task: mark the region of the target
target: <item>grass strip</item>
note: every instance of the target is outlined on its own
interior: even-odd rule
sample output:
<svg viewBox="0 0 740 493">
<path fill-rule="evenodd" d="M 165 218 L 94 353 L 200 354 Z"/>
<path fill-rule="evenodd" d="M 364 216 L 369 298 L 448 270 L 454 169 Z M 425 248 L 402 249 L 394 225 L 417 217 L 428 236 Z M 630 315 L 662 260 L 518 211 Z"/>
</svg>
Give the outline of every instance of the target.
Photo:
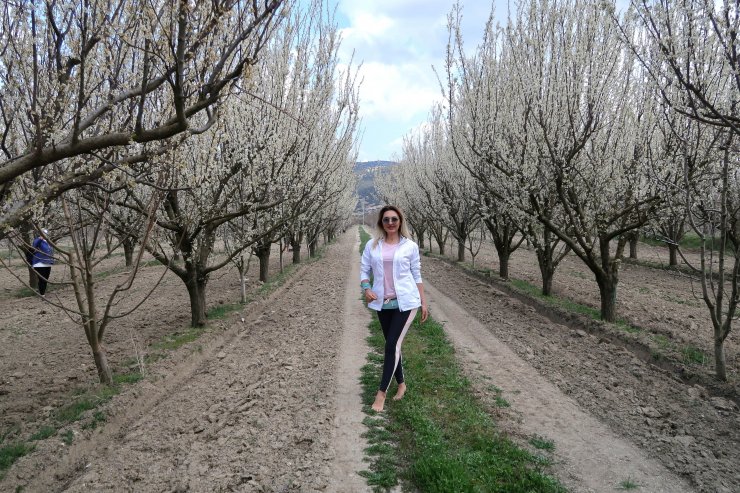
<svg viewBox="0 0 740 493">
<path fill-rule="evenodd" d="M 588 316 L 594 320 L 601 320 L 601 314 L 599 310 L 573 301 L 566 298 L 561 298 L 551 295 L 547 296 L 543 295 L 540 288 L 526 281 L 510 277 L 509 281 L 511 285 L 519 291 L 529 296 L 546 302 L 547 304 L 558 307 L 572 313 L 576 313 Z M 617 319 L 614 323 L 617 327 L 626 332 L 631 333 L 637 333 L 643 330 L 639 327 L 634 326 L 624 319 Z"/>
<path fill-rule="evenodd" d="M 511 278 L 510 281 L 513 286 L 520 291 L 530 296 L 535 297 L 546 302 L 551 305 L 556 306 L 568 311 L 586 315 L 595 320 L 600 320 L 600 311 L 590 307 L 576 303 L 570 300 L 553 296 L 544 296 L 539 288 L 525 281 Z M 702 350 L 691 345 L 680 347 L 670 343 L 667 337 L 659 334 L 650 336 L 658 346 L 652 355 L 656 359 L 661 359 L 665 357 L 657 349 L 667 350 L 672 348 L 680 353 L 682 362 L 688 364 L 707 365 L 711 358 Z M 614 324 L 619 328 L 624 331 L 632 334 L 642 332 L 643 329 L 632 325 L 624 319 L 618 319 Z"/>
<path fill-rule="evenodd" d="M 409 390 L 402 401 L 386 400 L 386 409 L 382 415 L 375 415 L 370 408 L 379 384 L 384 341 L 378 321 L 374 318 L 370 326 L 369 344 L 372 350 L 362 371 L 363 400 L 368 417 L 364 420 L 369 429 L 365 436 L 369 442 L 370 469 L 362 473 L 375 491 L 384 491 L 402 481 L 408 484 L 408 489 L 429 492 L 540 492 L 565 492 L 564 488 L 544 471 L 545 465 L 541 459 L 520 448 L 497 431 L 495 423 L 482 404 L 474 395 L 470 382 L 464 377 L 456 360 L 454 350 L 445 335 L 442 325 L 430 319 L 422 325 L 415 321 L 404 342 L 404 369 L 409 378 Z"/>
<path fill-rule="evenodd" d="M 158 342 L 152 344 L 151 348 L 155 350 L 175 350 L 186 344 L 194 341 L 200 337 L 207 329 L 204 327 L 188 327 L 187 329 L 169 334 L 163 337 L 163 339 Z"/>
<path fill-rule="evenodd" d="M 222 319 L 231 313 L 239 310 L 243 308 L 243 306 L 240 302 L 235 304 L 228 304 L 218 305 L 214 307 L 207 311 L 206 317 L 209 321 L 213 320 Z"/>
<path fill-rule="evenodd" d="M 33 451 L 36 446 L 21 442 L 16 442 L 0 447 L 0 481 L 5 477 L 6 472 L 15 461 Z"/>
<path fill-rule="evenodd" d="M 361 225 L 359 228 L 360 242 L 359 253 L 362 254 L 364 250 L 366 243 L 371 239 L 371 235 L 365 231 L 365 230 Z"/>
<path fill-rule="evenodd" d="M 679 247 L 683 250 L 693 250 L 697 251 L 701 249 L 702 242 L 701 238 L 694 233 L 686 233 L 679 242 Z M 721 251 L 721 237 L 709 237 L 704 240 L 705 249 L 717 252 Z M 651 246 L 664 247 L 668 250 L 667 242 L 656 237 L 644 236 L 641 241 Z M 731 242 L 728 241 L 725 251 L 729 253 L 733 253 L 733 248 Z"/>
<path fill-rule="evenodd" d="M 102 386 L 93 392 L 86 392 L 78 397 L 75 401 L 57 410 L 55 414 L 56 420 L 62 425 L 74 422 L 80 420 L 86 411 L 94 409 L 99 406 L 108 401 L 115 395 L 119 393 L 120 389 L 116 387 Z"/>
</svg>

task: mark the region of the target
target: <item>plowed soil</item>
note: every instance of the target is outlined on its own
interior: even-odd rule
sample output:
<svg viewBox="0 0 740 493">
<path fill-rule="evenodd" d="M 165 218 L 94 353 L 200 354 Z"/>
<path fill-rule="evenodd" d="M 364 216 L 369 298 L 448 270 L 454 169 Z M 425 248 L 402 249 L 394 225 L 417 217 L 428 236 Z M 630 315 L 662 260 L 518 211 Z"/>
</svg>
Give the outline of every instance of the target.
<svg viewBox="0 0 740 493">
<path fill-rule="evenodd" d="M 107 419 L 93 430 L 72 423 L 53 437 L 37 442 L 36 450 L 12 466 L 0 486 L 5 491 L 121 491 L 262 491 L 266 492 L 361 491 L 367 489 L 356 473 L 364 467 L 358 372 L 366 353 L 363 339 L 369 314 L 358 309 L 356 229 L 329 246 L 321 260 L 303 266 L 272 294 L 211 325 L 201 337 L 149 365 L 146 380 L 128 386 L 101 408 Z M 451 262 L 425 256 L 421 272 L 429 288 L 432 315 L 444 320 L 463 367 L 502 429 L 525 442 L 535 434 L 554 442 L 555 472 L 573 492 L 617 491 L 622 481 L 634 481 L 642 491 L 740 492 L 740 412 L 731 397 L 718 395 L 718 387 L 697 385 L 674 367 L 656 367 L 636 342 L 611 333 L 610 327 L 573 317 L 511 292 L 506 284 L 468 274 Z M 3 430 L 14 424 L 23 438 L 43 424 L 58 406 L 69 400 L 72 389 L 93 385 L 96 377 L 82 333 L 57 311 L 34 299 L 12 297 L 14 286 L 0 302 L 5 317 L 0 330 L 0 408 Z M 107 343 L 114 367 L 168 333 L 188 326 L 187 296 L 179 280 L 168 276 L 143 308 L 111 330 Z M 211 305 L 238 301 L 238 284 L 233 272 L 210 281 Z M 664 315 L 683 316 L 670 305 L 650 309 L 654 296 L 642 300 L 635 295 L 631 312 L 646 312 L 641 324 Z M 556 276 L 557 291 L 574 295 L 586 291 L 584 277 Z M 634 282 L 625 273 L 624 286 L 635 282 L 637 295 L 642 277 L 659 285 L 654 270 L 634 265 Z M 513 262 L 511 272 L 536 273 L 536 263 L 522 254 Z M 506 410 L 496 406 L 494 385 L 512 406 Z M 684 333 L 682 341 L 700 344 L 706 337 Z M 673 327 L 677 339 L 687 328 L 666 322 L 663 330 Z M 144 269 L 149 283 L 155 282 L 158 271 Z M 75 439 L 66 445 L 61 434 L 69 430 Z"/>
</svg>

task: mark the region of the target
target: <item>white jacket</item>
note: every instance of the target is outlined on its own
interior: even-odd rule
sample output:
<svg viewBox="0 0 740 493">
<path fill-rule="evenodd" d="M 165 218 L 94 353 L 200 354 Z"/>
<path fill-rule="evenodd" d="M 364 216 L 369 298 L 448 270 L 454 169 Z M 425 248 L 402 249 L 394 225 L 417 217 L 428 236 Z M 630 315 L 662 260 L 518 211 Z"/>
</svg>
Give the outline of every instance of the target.
<svg viewBox="0 0 740 493">
<path fill-rule="evenodd" d="M 407 311 L 421 306 L 421 299 L 416 283 L 422 283 L 420 268 L 420 259 L 418 245 L 408 238 L 402 237 L 395 251 L 393 261 L 393 280 L 400 311 Z M 360 282 L 364 279 L 371 279 L 371 271 L 373 275 L 373 282 L 372 291 L 376 294 L 377 299 L 369 303 L 368 307 L 378 311 L 382 310 L 384 298 L 384 273 L 381 246 L 385 241 L 381 238 L 376 245 L 374 240 L 368 240 L 361 258 L 361 273 Z"/>
</svg>

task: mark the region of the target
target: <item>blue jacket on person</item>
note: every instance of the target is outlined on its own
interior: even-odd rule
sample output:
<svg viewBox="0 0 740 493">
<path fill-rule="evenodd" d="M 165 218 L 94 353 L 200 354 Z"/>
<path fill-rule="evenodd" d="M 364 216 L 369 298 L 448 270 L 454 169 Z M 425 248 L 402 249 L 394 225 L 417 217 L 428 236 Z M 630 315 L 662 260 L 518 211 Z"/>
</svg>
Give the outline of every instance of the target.
<svg viewBox="0 0 740 493">
<path fill-rule="evenodd" d="M 33 253 L 31 260 L 31 265 L 38 264 L 46 264 L 50 265 L 54 264 L 53 251 L 52 247 L 49 244 L 44 238 L 39 236 L 32 243 Z"/>
</svg>

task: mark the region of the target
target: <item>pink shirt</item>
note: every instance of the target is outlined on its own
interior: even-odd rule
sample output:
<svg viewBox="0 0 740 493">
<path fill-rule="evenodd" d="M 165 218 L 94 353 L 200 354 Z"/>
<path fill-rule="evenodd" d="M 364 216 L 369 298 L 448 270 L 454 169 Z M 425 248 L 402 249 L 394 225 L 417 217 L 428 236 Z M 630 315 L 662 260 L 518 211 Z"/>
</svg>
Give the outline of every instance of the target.
<svg viewBox="0 0 740 493">
<path fill-rule="evenodd" d="M 385 299 L 389 299 L 396 298 L 393 273 L 393 263 L 394 255 L 398 245 L 398 243 L 394 244 L 390 244 L 383 242 L 382 245 L 382 254 L 384 274 L 384 295 Z"/>
</svg>

